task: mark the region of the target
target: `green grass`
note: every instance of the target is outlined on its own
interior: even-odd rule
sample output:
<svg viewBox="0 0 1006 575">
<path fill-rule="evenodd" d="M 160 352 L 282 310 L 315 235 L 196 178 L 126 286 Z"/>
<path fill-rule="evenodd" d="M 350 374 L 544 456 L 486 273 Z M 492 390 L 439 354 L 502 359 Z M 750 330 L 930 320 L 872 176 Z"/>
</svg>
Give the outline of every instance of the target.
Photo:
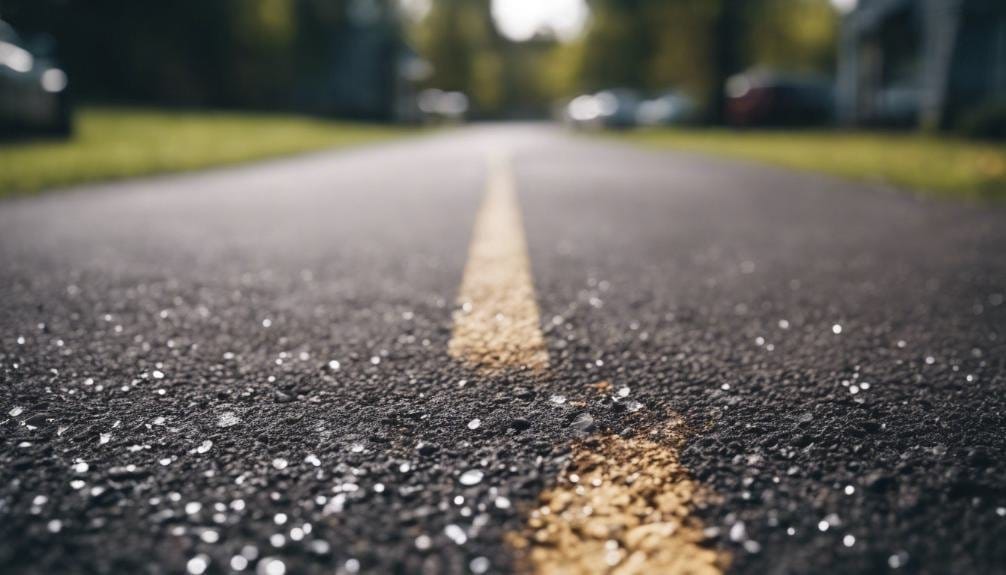
<svg viewBox="0 0 1006 575">
<path fill-rule="evenodd" d="M 1006 145 L 909 134 L 856 132 L 792 131 L 752 131 L 655 129 L 628 133 L 621 137 L 646 146 L 677 149 L 751 160 L 796 169 L 818 171 L 851 179 L 884 183 L 942 197 L 974 199 L 1006 199 Z"/>
<path fill-rule="evenodd" d="M 78 111 L 75 134 L 70 140 L 34 140 L 0 144 L 0 196 L 36 192 L 47 188 L 87 182 L 203 168 L 307 151 L 376 141 L 410 133 L 406 128 L 335 122 L 297 116 L 239 113 L 183 112 L 155 110 L 106 108 L 83 108 Z"/>
</svg>

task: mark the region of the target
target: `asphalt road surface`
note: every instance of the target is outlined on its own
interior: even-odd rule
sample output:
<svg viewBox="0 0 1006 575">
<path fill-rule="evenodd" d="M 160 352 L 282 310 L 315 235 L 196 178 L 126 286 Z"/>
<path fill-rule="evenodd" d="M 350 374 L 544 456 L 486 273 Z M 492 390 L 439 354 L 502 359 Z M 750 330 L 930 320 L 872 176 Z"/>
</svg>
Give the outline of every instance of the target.
<svg viewBox="0 0 1006 575">
<path fill-rule="evenodd" d="M 1006 573 L 1006 209 L 923 200 L 900 192 L 766 167 L 669 152 L 646 151 L 604 139 L 572 136 L 546 126 L 476 126 L 375 146 L 198 173 L 92 186 L 0 204 L 0 570 L 6 573 L 622 573 Z"/>
</svg>

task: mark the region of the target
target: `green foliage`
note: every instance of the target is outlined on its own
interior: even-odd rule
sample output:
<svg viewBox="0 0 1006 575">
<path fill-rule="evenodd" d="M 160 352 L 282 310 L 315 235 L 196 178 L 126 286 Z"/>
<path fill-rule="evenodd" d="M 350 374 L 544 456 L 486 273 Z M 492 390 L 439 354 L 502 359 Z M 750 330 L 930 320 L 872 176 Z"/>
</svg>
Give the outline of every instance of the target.
<svg viewBox="0 0 1006 575">
<path fill-rule="evenodd" d="M 579 60 L 577 90 L 590 91 L 619 86 L 649 91 L 663 90 L 673 86 L 686 89 L 698 94 L 707 91 L 710 81 L 713 26 L 718 10 L 718 0 L 593 0 L 591 4 L 592 16 L 582 41 L 584 55 Z"/>
<path fill-rule="evenodd" d="M 584 40 L 584 52 L 579 73 L 579 85 L 590 91 L 614 87 L 642 87 L 645 81 L 645 63 L 651 54 L 652 36 L 646 33 L 640 2 L 611 1 L 593 3 L 591 23 Z"/>
<path fill-rule="evenodd" d="M 499 114 L 507 104 L 506 78 L 507 72 L 503 42 L 496 33 L 492 23 L 489 0 L 436 0 L 429 13 L 417 27 L 413 34 L 418 50 L 433 66 L 433 73 L 426 86 L 447 90 L 462 91 L 470 97 L 477 115 L 490 115 Z"/>
<path fill-rule="evenodd" d="M 289 104 L 293 92 L 306 71 L 322 72 L 331 52 L 332 37 L 338 34 L 346 9 L 346 0 L 176 0 L 151 2 L 131 0 L 0 0 L 0 16 L 26 34 L 42 32 L 53 35 L 58 41 L 62 63 L 69 70 L 73 92 L 87 100 L 140 102 L 148 104 L 225 107 L 282 108 Z M 378 0 L 385 10 L 390 10 L 392 0 Z"/>
<path fill-rule="evenodd" d="M 697 96 L 706 96 L 714 79 L 710 62 L 713 45 L 713 27 L 717 9 L 714 2 L 695 0 L 658 3 L 650 6 L 647 20 L 649 33 L 654 36 L 653 51 L 646 62 L 647 82 L 642 88 L 649 90 L 659 90 L 671 87 L 684 90 Z"/>
<path fill-rule="evenodd" d="M 837 17 L 827 0 L 589 0 L 591 15 L 583 37 L 570 43 L 550 42 L 539 39 L 519 45 L 500 38 L 492 31 L 488 0 L 434 0 L 432 11 L 419 26 L 420 51 L 436 69 L 430 86 L 468 91 L 481 111 L 492 113 L 504 109 L 542 109 L 550 102 L 582 93 L 615 87 L 627 87 L 649 92 L 681 88 L 703 101 L 711 98 L 722 79 L 718 37 L 723 11 L 728 7 L 737 12 L 731 59 L 739 69 L 758 65 L 791 70 L 828 71 L 833 64 Z"/>
<path fill-rule="evenodd" d="M 477 15 L 473 13 L 477 5 L 466 0 L 440 0 L 434 4 L 417 35 L 421 53 L 433 63 L 433 74 L 429 81 L 430 85 L 445 90 L 467 90 L 471 84 L 474 52 L 485 40 Z"/>
<path fill-rule="evenodd" d="M 674 88 L 687 90 L 700 99 L 713 101 L 725 74 L 758 65 L 790 69 L 828 71 L 833 64 L 836 18 L 828 0 L 587 0 L 592 14 L 582 38 L 569 44 L 542 37 L 521 44 L 508 41 L 496 32 L 491 15 L 491 0 L 432 0 L 432 10 L 410 31 L 417 51 L 434 65 L 427 86 L 467 92 L 478 116 L 544 111 L 555 99 L 611 87 L 627 87 L 652 92 Z M 25 32 L 46 31 L 54 34 L 61 44 L 75 92 L 90 99 L 223 107 L 281 108 L 307 99 L 321 107 L 339 80 L 358 86 L 362 83 L 346 78 L 366 66 L 352 47 L 334 59 L 338 38 L 347 36 L 358 3 L 347 0 L 0 0 L 0 14 Z M 386 17 L 380 28 L 397 41 L 401 35 L 395 15 L 400 0 L 371 0 Z M 393 68 L 393 60 L 368 61 L 370 66 Z M 334 60 L 352 62 L 344 67 L 333 66 Z"/>
<path fill-rule="evenodd" d="M 835 46 L 839 24 L 837 15 L 828 0 L 759 0 L 748 6 L 747 25 L 745 44 L 747 48 L 745 62 L 746 66 L 763 66 L 788 70 L 828 72 L 835 66 Z"/>
<path fill-rule="evenodd" d="M 581 43 L 582 56 L 577 60 L 578 70 L 570 90 L 588 91 L 621 86 L 652 92 L 672 88 L 683 89 L 702 99 L 710 96 L 717 81 L 717 47 L 718 21 L 727 5 L 725 0 L 593 0 L 591 22 Z M 737 4 L 737 36 L 732 43 L 736 52 L 731 58 L 738 65 L 735 71 L 752 66 L 764 66 L 791 70 L 828 71 L 833 63 L 837 17 L 827 0 L 749 0 Z"/>
<path fill-rule="evenodd" d="M 333 122 L 294 116 L 224 113 L 180 113 L 129 109 L 87 108 L 80 112 L 75 136 L 67 141 L 45 141 L 0 144 L 0 196 L 34 192 L 44 188 L 101 180 L 201 168 L 331 147 L 357 144 L 400 136 L 409 132 L 402 129 Z"/>
<path fill-rule="evenodd" d="M 433 75 L 426 83 L 428 87 L 462 91 L 470 97 L 475 117 L 541 114 L 563 88 L 555 83 L 556 69 L 549 64 L 561 45 L 550 39 L 538 39 L 522 43 L 511 42 L 500 36 L 494 26 L 490 12 L 490 0 L 438 0 L 433 3 L 430 13 L 420 22 L 412 33 L 419 53 L 433 65 Z"/>
<path fill-rule="evenodd" d="M 488 49 L 482 49 L 473 54 L 471 60 L 471 68 L 470 85 L 462 88 L 465 92 L 469 92 L 473 100 L 481 111 L 498 113 L 505 107 L 507 95 L 504 87 L 505 64 L 503 56 L 499 51 Z"/>
</svg>

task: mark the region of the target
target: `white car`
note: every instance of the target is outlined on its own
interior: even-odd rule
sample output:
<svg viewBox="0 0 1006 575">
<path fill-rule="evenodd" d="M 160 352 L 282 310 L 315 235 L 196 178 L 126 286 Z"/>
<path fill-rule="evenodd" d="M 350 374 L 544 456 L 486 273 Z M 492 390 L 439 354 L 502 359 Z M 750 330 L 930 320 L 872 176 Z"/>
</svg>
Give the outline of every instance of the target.
<svg viewBox="0 0 1006 575">
<path fill-rule="evenodd" d="M 678 92 L 668 92 L 655 98 L 646 100 L 639 105 L 636 115 L 637 124 L 641 126 L 658 126 L 687 124 L 696 121 L 698 109 L 695 103 L 690 97 Z"/>
<path fill-rule="evenodd" d="M 634 91 L 626 89 L 613 89 L 601 91 L 595 94 L 584 94 L 573 99 L 566 107 L 564 113 L 565 121 L 574 127 L 596 128 L 600 127 L 611 128 L 629 128 L 635 125 L 637 109 L 639 104 L 639 97 Z"/>
</svg>

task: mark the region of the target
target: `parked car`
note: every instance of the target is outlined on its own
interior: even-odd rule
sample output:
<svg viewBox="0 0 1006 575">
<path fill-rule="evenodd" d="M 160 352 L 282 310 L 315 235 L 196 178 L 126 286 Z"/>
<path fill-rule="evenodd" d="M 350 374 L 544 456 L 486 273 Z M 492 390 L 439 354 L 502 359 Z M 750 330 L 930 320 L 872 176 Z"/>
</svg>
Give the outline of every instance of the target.
<svg viewBox="0 0 1006 575">
<path fill-rule="evenodd" d="M 0 20 L 0 134 L 36 133 L 40 132 L 67 136 L 72 130 L 72 111 L 68 95 L 68 76 L 57 63 L 54 56 L 55 44 L 50 38 L 40 36 L 30 45 L 19 37 L 13 28 Z"/>
<path fill-rule="evenodd" d="M 877 90 L 872 103 L 872 109 L 864 110 L 864 120 L 876 125 L 906 127 L 917 125 L 921 110 L 922 91 L 913 85 L 904 83 L 896 83 Z"/>
<path fill-rule="evenodd" d="M 636 122 L 636 115 L 639 104 L 639 97 L 633 90 L 618 88 L 599 92 L 595 94 L 587 94 L 576 97 L 568 104 L 564 115 L 567 122 L 575 127 L 593 127 L 626 128 L 634 126 Z"/>
<path fill-rule="evenodd" d="M 636 116 L 636 123 L 641 126 L 656 126 L 679 125 L 691 123 L 698 119 L 698 107 L 693 99 L 681 92 L 675 91 L 669 91 L 654 98 L 646 100 L 639 104 Z"/>
<path fill-rule="evenodd" d="M 424 120 L 430 123 L 444 122 L 449 123 L 457 123 L 465 121 L 469 108 L 469 99 L 464 93 L 455 91 L 444 91 L 436 88 L 423 90 L 417 97 L 418 108 Z"/>
<path fill-rule="evenodd" d="M 830 124 L 834 116 L 833 91 L 832 84 L 826 79 L 812 74 L 793 74 L 759 71 L 753 71 L 733 76 L 726 83 L 727 103 L 727 121 L 734 126 L 789 126 Z"/>
</svg>

